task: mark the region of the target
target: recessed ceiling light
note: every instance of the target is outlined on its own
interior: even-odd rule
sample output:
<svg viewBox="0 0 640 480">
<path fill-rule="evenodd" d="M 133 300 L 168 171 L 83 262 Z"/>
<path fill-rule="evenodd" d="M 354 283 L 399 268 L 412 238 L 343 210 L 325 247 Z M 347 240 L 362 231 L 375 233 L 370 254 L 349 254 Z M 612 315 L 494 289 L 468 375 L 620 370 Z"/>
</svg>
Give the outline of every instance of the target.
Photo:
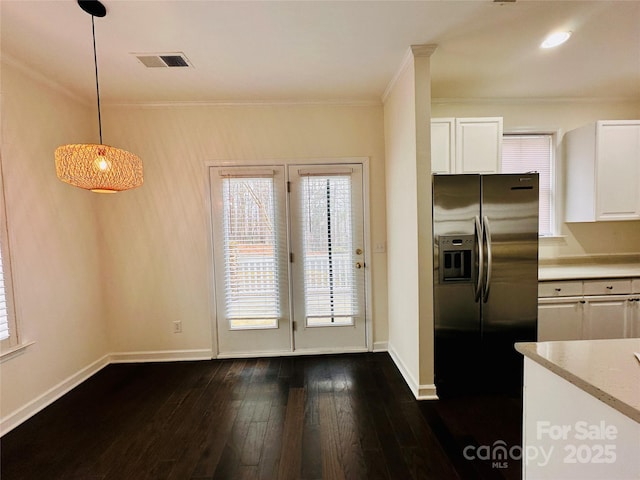
<svg viewBox="0 0 640 480">
<path fill-rule="evenodd" d="M 542 48 L 546 49 L 555 47 L 560 45 L 567 41 L 571 37 L 572 32 L 568 31 L 558 32 L 552 34 L 548 36 L 540 46 Z"/>
</svg>

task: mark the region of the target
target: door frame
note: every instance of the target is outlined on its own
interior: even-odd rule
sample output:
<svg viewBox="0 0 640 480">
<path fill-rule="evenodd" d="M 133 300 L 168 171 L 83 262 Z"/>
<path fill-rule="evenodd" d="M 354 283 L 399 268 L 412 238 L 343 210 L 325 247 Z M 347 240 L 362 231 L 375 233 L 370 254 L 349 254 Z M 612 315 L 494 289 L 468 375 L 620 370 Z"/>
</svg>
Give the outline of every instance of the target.
<svg viewBox="0 0 640 480">
<path fill-rule="evenodd" d="M 285 170 L 285 180 L 289 182 L 288 169 L 290 165 L 302 165 L 306 166 L 321 165 L 362 164 L 362 179 L 364 238 L 365 284 L 365 335 L 366 345 L 365 349 L 355 351 L 373 351 L 372 285 L 371 276 L 372 255 L 371 248 L 370 215 L 370 192 L 369 157 L 332 157 L 326 158 L 258 159 L 246 161 L 229 160 L 211 161 L 204 162 L 204 175 L 205 182 L 204 191 L 205 206 L 208 213 L 207 231 L 208 239 L 208 279 L 210 326 L 211 330 L 210 335 L 212 358 L 246 358 L 271 356 L 306 355 L 329 353 L 353 353 L 355 350 L 329 349 L 306 350 L 302 352 L 293 350 L 268 353 L 263 352 L 227 353 L 220 354 L 218 333 L 217 303 L 215 281 L 214 243 L 213 239 L 214 227 L 214 210 L 212 202 L 212 186 L 210 180 L 210 168 L 215 167 L 254 167 L 283 166 Z M 290 348 L 293 348 L 293 322 L 290 322 Z M 289 198 L 286 204 L 287 227 L 289 230 Z M 289 308 L 290 318 L 294 315 L 291 302 Z M 289 264 L 289 274 L 291 274 L 291 264 Z"/>
</svg>

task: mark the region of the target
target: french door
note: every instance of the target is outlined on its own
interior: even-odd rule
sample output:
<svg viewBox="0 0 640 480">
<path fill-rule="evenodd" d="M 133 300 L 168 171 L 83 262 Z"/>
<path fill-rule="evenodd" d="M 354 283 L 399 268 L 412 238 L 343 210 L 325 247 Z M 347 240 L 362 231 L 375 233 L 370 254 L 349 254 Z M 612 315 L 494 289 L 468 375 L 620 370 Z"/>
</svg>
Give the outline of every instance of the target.
<svg viewBox="0 0 640 480">
<path fill-rule="evenodd" d="M 362 170 L 360 165 L 302 166 L 289 166 L 291 225 L 291 248 L 293 255 L 291 266 L 294 331 L 295 348 L 299 350 L 326 349 L 346 349 L 366 346 L 364 306 L 364 246 L 362 196 Z"/>
<path fill-rule="evenodd" d="M 363 173 L 361 164 L 326 165 L 299 165 L 256 167 L 211 167 L 210 173 L 213 220 L 213 233 L 216 323 L 219 354 L 223 356 L 307 352 L 366 350 L 364 225 L 363 202 Z"/>
</svg>

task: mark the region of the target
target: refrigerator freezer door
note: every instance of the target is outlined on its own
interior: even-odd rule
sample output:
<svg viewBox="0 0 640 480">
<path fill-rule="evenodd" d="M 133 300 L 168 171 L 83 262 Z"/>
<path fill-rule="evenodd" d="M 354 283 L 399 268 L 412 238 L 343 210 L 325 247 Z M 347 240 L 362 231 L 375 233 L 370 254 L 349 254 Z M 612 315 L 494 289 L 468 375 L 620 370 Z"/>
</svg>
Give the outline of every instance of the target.
<svg viewBox="0 0 640 480">
<path fill-rule="evenodd" d="M 482 177 L 482 214 L 484 222 L 485 242 L 484 246 L 486 270 L 482 309 L 482 328 L 483 358 L 486 362 L 485 370 L 498 384 L 509 380 L 515 383 L 517 388 L 521 385 L 522 359 L 515 351 L 514 342 L 536 340 L 537 315 L 538 232 L 538 174 L 515 175 L 487 175 Z"/>
<path fill-rule="evenodd" d="M 476 220 L 480 214 L 480 175 L 434 175 L 433 180 L 434 277 L 435 351 L 435 380 L 438 392 L 441 397 L 471 388 L 478 377 L 477 364 L 480 353 L 480 308 L 481 300 L 476 301 L 476 291 L 478 272 L 478 245 L 475 239 L 482 234 L 475 227 L 480 225 Z M 456 270 L 456 265 L 444 265 L 440 263 L 466 258 L 459 253 L 459 248 L 471 248 L 471 275 L 462 275 L 458 278 L 448 273 Z"/>
</svg>

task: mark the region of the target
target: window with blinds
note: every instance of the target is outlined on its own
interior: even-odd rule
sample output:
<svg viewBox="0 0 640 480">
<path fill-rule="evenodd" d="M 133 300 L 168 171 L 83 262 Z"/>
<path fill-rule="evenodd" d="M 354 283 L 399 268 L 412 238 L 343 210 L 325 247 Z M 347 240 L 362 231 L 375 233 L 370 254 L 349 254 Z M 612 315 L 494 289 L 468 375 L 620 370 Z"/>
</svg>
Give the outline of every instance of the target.
<svg viewBox="0 0 640 480">
<path fill-rule="evenodd" d="M 1 248 L 0 250 L 0 341 L 6 340 L 10 338 L 9 321 L 9 316 L 7 300 L 7 294 L 5 286 L 5 276 L 3 266 Z"/>
<path fill-rule="evenodd" d="M 232 329 L 265 328 L 277 328 L 280 314 L 278 234 L 276 220 L 276 196 L 274 190 L 274 180 L 271 175 L 251 177 L 227 177 L 222 179 L 223 221 L 223 238 L 225 281 L 225 305 L 226 317 Z"/>
<path fill-rule="evenodd" d="M 554 195 L 552 179 L 553 167 L 553 134 L 505 134 L 503 138 L 501 168 L 502 173 L 520 173 L 534 171 L 539 173 L 539 236 L 553 236 L 553 213 Z"/>
<path fill-rule="evenodd" d="M 2 172 L 0 170 L 0 348 L 3 352 L 11 349 L 18 345 L 18 332 L 12 303 L 13 299 L 12 283 L 8 247 L 8 237 L 4 196 Z"/>
<path fill-rule="evenodd" d="M 357 279 L 354 270 L 351 194 L 351 175 L 308 175 L 301 178 L 301 219 L 304 271 L 304 292 L 306 319 L 307 326 L 353 325 L 355 317 L 358 313 Z"/>
</svg>

